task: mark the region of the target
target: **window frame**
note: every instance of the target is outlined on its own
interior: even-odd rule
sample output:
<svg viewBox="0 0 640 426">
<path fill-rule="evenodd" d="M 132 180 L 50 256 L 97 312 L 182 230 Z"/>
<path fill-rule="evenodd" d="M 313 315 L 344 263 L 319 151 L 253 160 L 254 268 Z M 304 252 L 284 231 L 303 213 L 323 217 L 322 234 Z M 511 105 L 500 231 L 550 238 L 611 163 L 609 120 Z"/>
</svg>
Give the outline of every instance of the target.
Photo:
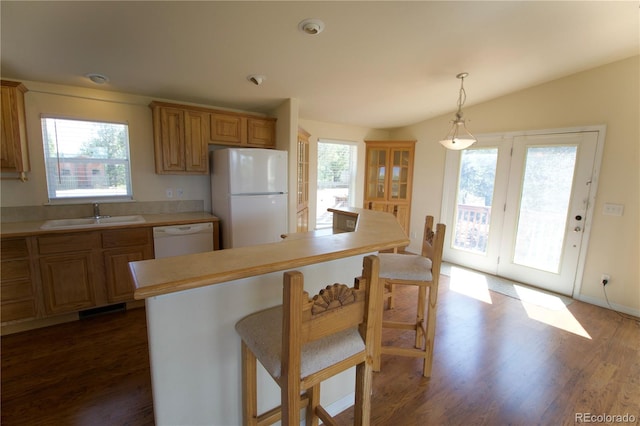
<svg viewBox="0 0 640 426">
<path fill-rule="evenodd" d="M 125 121 L 98 119 L 51 114 L 42 114 L 40 118 L 42 142 L 44 166 L 48 200 L 49 204 L 77 204 L 89 202 L 129 201 L 133 201 L 133 183 L 131 161 L 131 146 L 130 139 L 129 122 Z M 125 168 L 125 193 L 113 194 L 95 194 L 72 196 L 55 196 L 60 190 L 59 186 L 51 183 L 49 178 L 54 174 L 60 175 L 65 172 L 59 166 L 60 160 L 64 158 L 57 154 L 53 156 L 49 155 L 48 140 L 48 133 L 44 133 L 46 129 L 45 120 L 61 120 L 100 124 L 100 123 L 124 126 L 126 158 L 119 159 L 97 158 L 86 159 L 88 161 L 81 161 L 75 158 L 66 163 L 82 163 L 89 165 L 98 163 L 102 166 L 112 164 L 122 164 Z M 53 172 L 50 172 L 50 161 L 58 163 Z M 94 176 L 94 169 L 90 169 L 91 176 Z"/>
</svg>

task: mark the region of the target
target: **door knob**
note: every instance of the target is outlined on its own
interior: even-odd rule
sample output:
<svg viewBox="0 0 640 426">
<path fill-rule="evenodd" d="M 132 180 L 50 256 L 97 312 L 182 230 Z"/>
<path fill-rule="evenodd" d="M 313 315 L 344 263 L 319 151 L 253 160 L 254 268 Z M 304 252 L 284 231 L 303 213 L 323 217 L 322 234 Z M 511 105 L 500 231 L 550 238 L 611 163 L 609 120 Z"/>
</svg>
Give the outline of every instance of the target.
<svg viewBox="0 0 640 426">
<path fill-rule="evenodd" d="M 575 220 L 580 221 L 582 220 L 582 216 L 580 215 L 576 215 L 575 218 Z"/>
</svg>

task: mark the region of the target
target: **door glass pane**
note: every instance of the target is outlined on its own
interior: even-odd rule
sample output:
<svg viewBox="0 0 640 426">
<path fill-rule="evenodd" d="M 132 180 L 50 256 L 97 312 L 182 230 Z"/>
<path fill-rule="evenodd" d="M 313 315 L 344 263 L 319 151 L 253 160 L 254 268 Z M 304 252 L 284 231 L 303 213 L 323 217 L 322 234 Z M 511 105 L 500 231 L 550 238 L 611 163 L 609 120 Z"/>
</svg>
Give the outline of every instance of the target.
<svg viewBox="0 0 640 426">
<path fill-rule="evenodd" d="M 475 253 L 486 254 L 494 189 L 498 152 L 497 148 L 468 149 L 461 153 L 461 157 L 456 206 L 456 214 L 454 230 L 453 248 L 470 251 Z"/>
<path fill-rule="evenodd" d="M 532 146 L 527 149 L 517 228 L 513 263 L 555 273 L 559 271 L 562 249 L 564 241 L 576 159 L 577 146 Z"/>
<path fill-rule="evenodd" d="M 336 208 L 354 206 L 354 190 L 357 159 L 356 158 L 356 145 L 352 143 L 322 140 L 318 142 L 317 204 L 316 219 L 316 229 L 329 228 L 333 226 L 333 213 L 327 211 L 328 208 Z"/>
</svg>

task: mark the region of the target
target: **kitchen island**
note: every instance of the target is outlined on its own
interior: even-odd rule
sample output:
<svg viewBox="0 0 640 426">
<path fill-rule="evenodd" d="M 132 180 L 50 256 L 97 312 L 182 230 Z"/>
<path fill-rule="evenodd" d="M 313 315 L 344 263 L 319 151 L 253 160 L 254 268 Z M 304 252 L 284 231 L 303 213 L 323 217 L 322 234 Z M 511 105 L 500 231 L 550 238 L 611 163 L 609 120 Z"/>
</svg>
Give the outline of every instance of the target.
<svg viewBox="0 0 640 426">
<path fill-rule="evenodd" d="M 151 371 L 153 389 L 155 420 L 158 425 L 174 425 L 178 424 L 227 426 L 241 424 L 240 340 L 235 331 L 235 323 L 247 314 L 279 304 L 282 300 L 282 271 L 297 269 L 305 275 L 305 288 L 311 295 L 335 281 L 350 284 L 361 272 L 364 255 L 407 245 L 409 241 L 392 214 L 361 209 L 347 208 L 333 211 L 336 215 L 347 215 L 355 220 L 354 231 L 322 235 L 313 232 L 286 236 L 282 242 L 130 263 L 130 269 L 136 286 L 135 297 L 146 301 Z M 322 403 L 337 413 L 353 403 L 353 371 L 349 370 L 323 383 Z M 265 410 L 279 404 L 279 389 L 261 367 L 258 372 L 259 410 Z M 281 327 L 280 323 L 268 326 Z"/>
</svg>

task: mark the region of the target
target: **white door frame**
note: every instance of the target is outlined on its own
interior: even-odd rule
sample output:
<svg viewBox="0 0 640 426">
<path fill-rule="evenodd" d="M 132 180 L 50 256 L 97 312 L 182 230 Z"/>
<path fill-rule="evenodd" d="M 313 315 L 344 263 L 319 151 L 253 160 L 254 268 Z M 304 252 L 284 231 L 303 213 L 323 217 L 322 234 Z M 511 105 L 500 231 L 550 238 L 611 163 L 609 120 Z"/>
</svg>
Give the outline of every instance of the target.
<svg viewBox="0 0 640 426">
<path fill-rule="evenodd" d="M 589 126 L 553 129 L 532 130 L 484 134 L 476 135 L 480 144 L 482 141 L 511 140 L 516 137 L 565 133 L 590 132 L 598 132 L 597 143 L 592 173 L 592 177 L 586 211 L 581 249 L 578 258 L 577 266 L 572 295 L 574 299 L 581 291 L 584 270 L 595 209 L 595 203 L 606 134 L 606 124 Z M 453 215 L 452 209 L 455 203 L 458 168 L 452 167 L 459 163 L 459 151 L 448 150 L 446 154 L 446 162 L 444 179 L 443 188 L 443 195 L 441 207 L 441 220 L 452 229 L 453 224 L 448 222 Z"/>
</svg>

